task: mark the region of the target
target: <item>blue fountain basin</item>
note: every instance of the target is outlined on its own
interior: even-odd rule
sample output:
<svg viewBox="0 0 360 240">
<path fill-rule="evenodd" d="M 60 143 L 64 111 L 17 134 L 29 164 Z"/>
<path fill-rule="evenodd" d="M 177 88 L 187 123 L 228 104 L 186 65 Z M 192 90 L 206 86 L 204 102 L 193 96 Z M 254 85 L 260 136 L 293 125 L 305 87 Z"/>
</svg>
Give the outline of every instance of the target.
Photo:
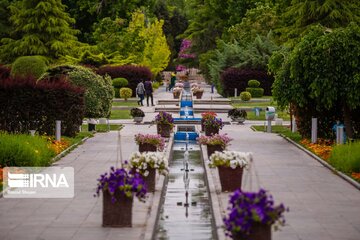
<svg viewBox="0 0 360 240">
<path fill-rule="evenodd" d="M 174 140 L 181 140 L 185 141 L 186 140 L 195 141 L 198 136 L 199 136 L 198 133 L 194 132 L 176 132 L 174 136 Z M 186 135 L 188 134 L 188 139 L 186 139 Z"/>
<path fill-rule="evenodd" d="M 183 101 L 183 99 L 180 103 L 180 107 L 187 107 L 185 106 L 189 107 L 193 107 L 193 105 L 192 101 L 185 101 L 187 100 Z"/>
</svg>

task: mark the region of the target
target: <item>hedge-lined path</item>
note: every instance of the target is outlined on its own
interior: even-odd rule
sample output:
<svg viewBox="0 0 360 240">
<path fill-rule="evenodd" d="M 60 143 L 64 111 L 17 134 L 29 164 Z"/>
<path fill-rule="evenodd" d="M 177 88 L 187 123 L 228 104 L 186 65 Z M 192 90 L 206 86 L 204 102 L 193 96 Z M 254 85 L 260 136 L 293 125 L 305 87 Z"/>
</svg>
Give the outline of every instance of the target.
<svg viewBox="0 0 360 240">
<path fill-rule="evenodd" d="M 109 170 L 110 166 L 115 166 L 117 158 L 117 131 L 105 133 L 98 133 L 55 164 L 58 166 L 70 166 L 75 168 L 75 197 L 71 199 L 0 199 L 0 239 L 25 240 L 29 239 L 34 240 L 66 240 L 70 239 L 77 240 L 83 240 L 142 239 L 145 233 L 146 228 L 145 224 L 148 219 L 149 210 L 152 205 L 157 206 L 152 201 L 153 194 L 150 194 L 148 200 L 145 204 L 141 203 L 136 200 L 133 209 L 133 228 L 104 228 L 101 226 L 102 222 L 102 197 L 97 198 L 93 197 L 97 183 L 96 179 L 103 173 Z M 146 126 L 126 125 L 121 132 L 121 139 L 123 159 L 126 159 L 132 152 L 137 151 L 138 148 L 134 140 L 134 134 L 139 132 L 146 133 L 155 133 L 157 128 Z"/>
</svg>

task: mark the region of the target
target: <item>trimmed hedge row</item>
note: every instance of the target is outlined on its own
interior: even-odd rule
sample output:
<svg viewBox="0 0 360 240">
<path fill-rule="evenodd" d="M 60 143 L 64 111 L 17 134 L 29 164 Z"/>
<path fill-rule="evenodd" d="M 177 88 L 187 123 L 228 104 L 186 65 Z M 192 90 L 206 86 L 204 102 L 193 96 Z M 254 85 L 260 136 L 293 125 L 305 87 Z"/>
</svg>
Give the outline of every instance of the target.
<svg viewBox="0 0 360 240">
<path fill-rule="evenodd" d="M 223 96 L 233 96 L 235 87 L 238 93 L 245 91 L 248 85 L 248 81 L 255 79 L 260 82 L 261 86 L 264 90 L 264 95 L 271 95 L 271 87 L 275 79 L 265 71 L 261 70 L 250 69 L 244 68 L 229 68 L 221 74 L 221 84 L 223 88 Z"/>
<path fill-rule="evenodd" d="M 41 134 L 54 135 L 55 129 L 55 120 L 62 120 L 62 134 L 68 136 L 74 136 L 78 132 L 84 116 L 84 90 L 74 86 L 64 80 L 60 80 L 56 82 L 42 81 L 37 82 L 35 78 L 8 78 L 0 82 L 0 130 L 12 133 L 27 133 L 31 130 L 36 130 Z"/>
<path fill-rule="evenodd" d="M 126 65 L 122 66 L 103 66 L 98 69 L 97 73 L 100 75 L 104 76 L 107 74 L 112 78 L 124 78 L 128 80 L 128 87 L 132 89 L 133 93 L 132 97 L 136 95 L 136 89 L 137 85 L 140 81 L 144 80 L 144 81 L 153 79 L 152 78 L 152 74 L 149 68 L 148 67 L 140 66 L 129 65 Z"/>
</svg>

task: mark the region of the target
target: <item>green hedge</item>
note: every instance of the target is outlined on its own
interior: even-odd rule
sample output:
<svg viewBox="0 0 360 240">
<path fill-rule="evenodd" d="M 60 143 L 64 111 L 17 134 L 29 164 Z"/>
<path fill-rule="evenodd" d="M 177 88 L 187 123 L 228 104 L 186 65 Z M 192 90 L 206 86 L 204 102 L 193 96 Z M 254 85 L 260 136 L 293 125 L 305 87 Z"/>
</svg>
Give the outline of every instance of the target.
<svg viewBox="0 0 360 240">
<path fill-rule="evenodd" d="M 84 117 L 84 90 L 73 85 L 61 78 L 57 81 L 38 81 L 33 78 L 18 78 L 14 77 L 0 81 L 0 131 L 16 133 L 27 133 L 31 130 L 35 130 L 41 134 L 53 135 L 55 130 L 55 120 L 62 120 L 62 134 L 68 136 L 74 136 L 78 131 Z"/>
<path fill-rule="evenodd" d="M 128 80 L 124 78 L 116 78 L 112 80 L 112 85 L 114 88 L 114 97 L 116 98 L 120 98 L 120 88 L 125 87 L 129 86 L 128 85 Z"/>
<path fill-rule="evenodd" d="M 245 89 L 247 90 L 245 91 L 250 92 L 251 96 L 254 98 L 260 98 L 262 97 L 264 93 L 264 89 L 262 88 L 253 88 L 249 87 Z"/>
<path fill-rule="evenodd" d="M 70 82 L 76 86 L 80 87 L 85 89 L 85 117 L 94 118 L 109 117 L 111 111 L 112 101 L 114 94 L 114 90 L 112 86 L 112 82 L 110 77 L 106 76 L 104 78 L 99 75 L 95 73 L 90 69 L 84 67 L 78 66 L 62 65 L 64 66 L 58 66 L 48 70 L 46 78 L 52 80 L 56 79 L 60 76 L 68 76 Z"/>
<path fill-rule="evenodd" d="M 240 99 L 243 101 L 249 101 L 250 100 L 252 96 L 251 93 L 244 91 L 245 92 L 241 92 L 240 95 Z"/>
<path fill-rule="evenodd" d="M 50 165 L 51 159 L 56 155 L 55 151 L 50 148 L 47 140 L 39 136 L 33 136 L 22 134 L 11 135 L 13 134 L 0 133 L 0 166 L 46 166 Z"/>
<path fill-rule="evenodd" d="M 351 143 L 344 145 L 338 145 L 334 147 L 331 153 L 331 155 L 329 159 L 329 163 L 332 165 L 337 169 L 343 172 L 350 174 L 353 172 L 360 172 L 360 141 L 356 141 L 358 142 Z"/>
<path fill-rule="evenodd" d="M 16 77 L 27 77 L 31 76 L 36 78 L 37 79 L 43 74 L 46 72 L 47 68 L 46 62 L 44 57 L 40 56 L 24 56 L 16 59 L 12 65 L 11 72 L 11 76 Z"/>
</svg>

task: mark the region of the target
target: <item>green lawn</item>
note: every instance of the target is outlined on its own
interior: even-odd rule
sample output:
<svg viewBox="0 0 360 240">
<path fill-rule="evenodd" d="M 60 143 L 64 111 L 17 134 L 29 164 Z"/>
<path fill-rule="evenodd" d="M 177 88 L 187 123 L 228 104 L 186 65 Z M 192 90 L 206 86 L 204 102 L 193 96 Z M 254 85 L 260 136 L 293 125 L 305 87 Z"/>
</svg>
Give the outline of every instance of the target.
<svg viewBox="0 0 360 240">
<path fill-rule="evenodd" d="M 130 110 L 112 110 L 111 113 L 110 119 L 130 119 L 132 118 L 130 114 Z"/>
<path fill-rule="evenodd" d="M 256 99 L 272 99 L 272 96 L 264 96 L 260 98 L 253 98 Z M 238 97 L 230 97 L 228 98 L 232 100 L 235 99 L 240 99 L 240 96 L 236 96 Z"/>
<path fill-rule="evenodd" d="M 272 133 L 277 133 L 285 136 L 299 143 L 302 138 L 300 134 L 298 132 L 292 133 L 289 126 L 272 126 Z M 251 126 L 257 131 L 265 131 L 264 126 Z"/>
<path fill-rule="evenodd" d="M 99 132 L 107 132 L 109 129 L 108 130 L 108 125 L 104 124 L 97 124 L 96 127 L 96 131 Z M 122 128 L 124 126 L 120 124 L 110 124 L 110 132 L 111 131 L 115 131 Z M 87 124 L 83 124 L 82 127 L 82 133 L 89 133 L 88 130 L 88 126 Z"/>
<path fill-rule="evenodd" d="M 138 106 L 137 102 L 132 101 L 128 101 L 124 102 L 126 101 L 123 101 L 119 102 L 113 102 L 113 104 L 111 105 L 116 106 L 123 106 L 127 107 L 125 106 L 132 107 L 136 107 Z"/>
<path fill-rule="evenodd" d="M 232 106 L 237 108 L 246 107 L 263 107 L 272 106 L 276 105 L 271 103 L 271 102 L 244 102 L 240 103 L 232 103 Z"/>
<path fill-rule="evenodd" d="M 70 142 L 70 146 L 79 142 L 83 139 L 87 137 L 92 137 L 93 135 L 92 133 L 85 131 L 87 132 L 83 132 L 83 131 L 79 133 L 73 138 L 67 137 L 66 136 L 62 136 L 62 138 L 63 138 Z"/>
<path fill-rule="evenodd" d="M 261 111 L 259 116 L 256 116 L 255 112 L 253 111 L 247 111 L 247 119 L 250 120 L 265 120 L 265 111 Z M 283 111 L 276 111 L 276 114 L 278 114 L 278 118 L 282 118 L 284 120 L 290 120 L 290 115 L 287 113 Z"/>
</svg>

